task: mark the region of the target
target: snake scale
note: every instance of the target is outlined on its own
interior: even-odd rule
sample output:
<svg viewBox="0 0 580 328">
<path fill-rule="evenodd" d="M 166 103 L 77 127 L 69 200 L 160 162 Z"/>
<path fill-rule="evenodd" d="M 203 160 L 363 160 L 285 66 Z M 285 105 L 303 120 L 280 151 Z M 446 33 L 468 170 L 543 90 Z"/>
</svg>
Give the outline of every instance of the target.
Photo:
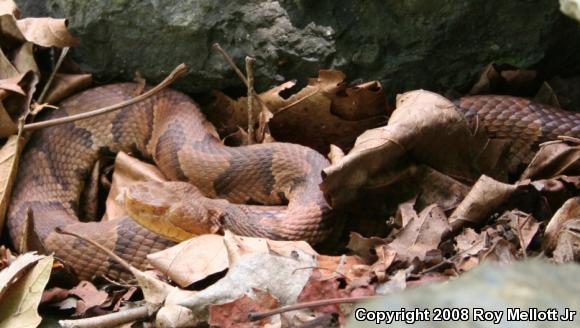
<svg viewBox="0 0 580 328">
<path fill-rule="evenodd" d="M 288 240 L 303 240 L 316 243 L 328 237 L 335 226 L 331 210 L 319 188 L 322 169 L 330 164 L 325 157 L 310 148 L 288 143 L 272 143 L 229 148 L 222 144 L 215 129 L 205 118 L 193 101 L 178 91 L 164 90 L 151 98 L 109 114 L 43 129 L 34 133 L 24 151 L 9 208 L 7 225 L 13 243 L 18 247 L 23 234 L 27 210 L 32 209 L 34 229 L 44 248 L 71 265 L 80 278 L 87 279 L 99 274 L 119 277 L 124 271 L 119 265 L 81 240 L 55 232 L 57 226 L 93 239 L 138 267 L 143 267 L 148 253 L 164 249 L 174 243 L 147 230 L 129 218 L 104 222 L 80 222 L 79 198 L 95 161 L 103 154 L 123 151 L 139 155 L 154 162 L 170 180 L 189 181 L 201 190 L 201 194 L 192 194 L 202 206 L 209 199 L 199 195 L 229 200 L 217 219 L 222 226 L 238 234 Z M 537 104 L 524 99 L 502 96 L 465 97 L 455 103 L 468 120 L 478 117 L 492 137 L 517 139 L 525 149 L 561 135 L 580 136 L 580 114 L 567 112 Z M 133 97 L 137 85 L 124 83 L 93 88 L 71 97 L 44 118 L 48 119 L 79 113 L 117 103 Z M 249 202 L 276 206 L 237 205 Z"/>
</svg>

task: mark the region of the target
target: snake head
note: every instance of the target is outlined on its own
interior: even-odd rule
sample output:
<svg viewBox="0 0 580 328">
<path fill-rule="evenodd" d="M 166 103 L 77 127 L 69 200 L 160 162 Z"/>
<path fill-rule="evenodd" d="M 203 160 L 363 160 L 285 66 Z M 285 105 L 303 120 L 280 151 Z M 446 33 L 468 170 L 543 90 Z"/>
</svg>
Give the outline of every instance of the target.
<svg viewBox="0 0 580 328">
<path fill-rule="evenodd" d="M 222 229 L 219 223 L 220 212 L 219 207 L 211 206 L 215 201 L 207 198 L 196 188 L 187 182 L 167 182 L 149 181 L 132 184 L 125 192 L 125 206 L 131 218 L 148 229 L 169 239 L 176 241 L 182 241 L 198 235 L 216 233 Z"/>
</svg>

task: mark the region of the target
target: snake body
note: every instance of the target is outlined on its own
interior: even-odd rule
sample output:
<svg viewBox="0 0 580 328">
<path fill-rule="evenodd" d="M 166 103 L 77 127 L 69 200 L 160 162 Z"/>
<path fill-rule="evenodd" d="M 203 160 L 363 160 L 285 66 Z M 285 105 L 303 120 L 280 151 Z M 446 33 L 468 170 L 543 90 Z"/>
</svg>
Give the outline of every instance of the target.
<svg viewBox="0 0 580 328">
<path fill-rule="evenodd" d="M 44 248 L 73 266 L 80 278 L 87 279 L 96 274 L 120 275 L 125 271 L 103 254 L 74 237 L 56 233 L 55 228 L 60 227 L 92 239 L 139 267 L 144 267 L 146 254 L 168 247 L 172 242 L 149 231 L 129 218 L 104 222 L 80 222 L 79 197 L 95 162 L 103 153 L 127 152 L 138 154 L 153 161 L 169 179 L 187 181 L 198 187 L 201 193 L 191 193 L 201 205 L 208 200 L 203 195 L 227 200 L 217 220 L 221 226 L 241 235 L 266 237 L 271 239 L 304 240 L 315 243 L 328 237 L 333 228 L 332 214 L 319 188 L 321 172 L 329 163 L 322 155 L 307 147 L 284 143 L 262 144 L 232 148 L 224 146 L 220 141 L 214 127 L 208 122 L 191 99 L 176 91 L 166 90 L 142 102 L 102 116 L 47 128 L 34 133 L 23 154 L 8 214 L 8 227 L 13 243 L 18 247 L 22 238 L 28 209 L 32 210 L 34 231 Z M 519 98 L 495 96 L 465 97 L 455 104 L 468 120 L 480 119 L 490 134 L 500 138 L 514 138 L 526 149 L 559 135 L 580 136 L 580 115 L 549 108 Z M 132 97 L 137 86 L 133 84 L 115 84 L 87 90 L 66 100 L 46 118 L 62 117 L 117 103 Z M 254 206 L 238 205 L 248 202 L 278 206 Z"/>
<path fill-rule="evenodd" d="M 86 279 L 96 274 L 119 275 L 124 271 L 104 255 L 77 238 L 54 232 L 57 227 L 80 234 L 96 241 L 139 267 L 144 267 L 146 254 L 168 247 L 171 242 L 147 230 L 128 218 L 106 222 L 79 222 L 79 197 L 95 162 L 102 154 L 123 151 L 140 155 L 153 161 L 170 180 L 190 181 L 201 190 L 199 195 L 192 194 L 200 203 L 208 199 L 200 195 L 226 199 L 230 202 L 218 219 L 223 227 L 241 235 L 266 237 L 271 239 L 304 240 L 315 243 L 325 238 L 332 228 L 330 210 L 318 186 L 321 181 L 320 171 L 329 164 L 325 157 L 313 150 L 299 145 L 283 143 L 261 144 L 235 148 L 223 146 L 214 127 L 207 122 L 195 103 L 185 95 L 176 91 L 164 90 L 151 98 L 115 112 L 93 118 L 47 128 L 34 133 L 21 158 L 21 163 L 9 208 L 7 225 L 13 243 L 18 247 L 22 238 L 27 209 L 32 209 L 35 232 L 45 249 L 72 265 L 79 277 Z M 84 112 L 123 101 L 135 96 L 135 84 L 115 84 L 90 89 L 68 99 L 46 119 Z M 256 210 L 256 206 L 234 205 L 247 202 L 275 205 Z"/>
</svg>

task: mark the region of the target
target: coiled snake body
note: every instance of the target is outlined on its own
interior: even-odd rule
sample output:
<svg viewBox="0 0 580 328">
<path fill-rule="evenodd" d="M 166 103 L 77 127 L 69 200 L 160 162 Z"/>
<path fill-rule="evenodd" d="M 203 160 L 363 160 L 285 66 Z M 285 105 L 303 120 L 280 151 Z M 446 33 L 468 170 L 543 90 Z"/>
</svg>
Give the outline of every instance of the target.
<svg viewBox="0 0 580 328">
<path fill-rule="evenodd" d="M 106 256 L 76 238 L 56 233 L 55 228 L 61 227 L 93 239 L 137 266 L 143 266 L 147 254 L 165 248 L 173 243 L 142 227 L 129 218 L 104 222 L 79 223 L 79 198 L 94 163 L 101 153 L 122 151 L 140 154 L 154 161 L 169 179 L 192 182 L 206 196 L 230 200 L 219 219 L 221 225 L 239 234 L 275 239 L 321 241 L 329 235 L 334 225 L 330 209 L 319 188 L 321 172 L 329 163 L 322 155 L 307 147 L 283 143 L 264 144 L 233 148 L 222 145 L 213 126 L 207 122 L 195 104 L 187 96 L 175 91 L 166 90 L 142 102 L 102 116 L 48 128 L 36 132 L 24 151 L 8 213 L 8 227 L 13 243 L 18 247 L 22 238 L 27 209 L 32 209 L 34 230 L 45 248 L 73 266 L 80 278 L 89 278 L 96 274 L 119 275 L 124 271 Z M 499 137 L 515 137 L 527 146 L 561 135 L 580 136 L 580 115 L 546 108 L 518 98 L 485 96 L 465 98 L 457 103 L 468 120 L 478 113 L 491 133 Z M 49 118 L 70 115 L 117 103 L 133 96 L 136 86 L 132 84 L 115 84 L 87 90 L 64 101 L 59 109 L 50 114 Z M 288 205 L 258 207 L 233 204 L 251 201 L 263 204 L 283 204 L 287 198 Z"/>
</svg>

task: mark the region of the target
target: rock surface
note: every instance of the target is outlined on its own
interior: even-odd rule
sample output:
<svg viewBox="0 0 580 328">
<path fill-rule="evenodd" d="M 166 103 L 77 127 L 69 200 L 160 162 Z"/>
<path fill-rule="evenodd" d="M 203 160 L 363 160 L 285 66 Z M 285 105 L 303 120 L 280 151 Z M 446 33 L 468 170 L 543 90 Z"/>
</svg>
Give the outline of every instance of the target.
<svg viewBox="0 0 580 328">
<path fill-rule="evenodd" d="M 502 266 L 496 263 L 487 263 L 449 282 L 423 286 L 392 294 L 379 299 L 357 305 L 354 309 L 363 308 L 369 311 L 396 311 L 402 309 L 412 313 L 414 309 L 429 309 L 430 320 L 416 322 L 416 325 L 423 327 L 440 327 L 444 326 L 463 327 L 509 327 L 513 328 L 546 327 L 578 327 L 580 303 L 578 296 L 580 289 L 577 278 L 580 273 L 580 265 L 573 263 L 558 265 L 536 260 L 517 262 Z M 555 309 L 559 315 L 565 315 L 566 309 L 577 312 L 573 321 L 558 320 L 554 321 L 528 320 L 517 321 L 509 320 L 508 314 L 509 308 L 528 312 L 529 308 L 540 310 Z M 443 315 L 448 316 L 453 312 L 456 316 L 462 311 L 467 311 L 468 316 L 466 321 L 435 320 L 436 307 L 448 312 Z M 491 321 L 477 320 L 482 317 L 475 316 L 477 308 L 487 311 L 497 311 L 502 315 L 500 325 Z M 375 323 L 366 321 L 356 321 L 352 314 L 346 327 L 369 327 Z M 402 320 L 398 320 L 389 327 L 411 327 Z"/>
<path fill-rule="evenodd" d="M 178 87 L 189 92 L 202 92 L 211 89 L 241 88 L 242 84 L 221 56 L 210 47 L 216 41 L 230 53 L 242 68 L 245 55 L 257 58 L 256 69 L 257 89 L 263 90 L 284 80 L 317 76 L 318 69 L 334 67 L 343 70 L 349 78 L 376 79 L 381 81 L 390 95 L 405 90 L 423 88 L 439 91 L 461 88 L 471 81 L 484 66 L 492 61 L 524 67 L 537 66 L 549 76 L 580 67 L 580 57 L 570 55 L 579 51 L 580 27 L 558 11 L 558 2 L 549 0 L 523 1 L 503 1 L 423 0 L 419 1 L 381 0 L 358 1 L 342 0 L 323 0 L 319 1 L 291 0 L 272 1 L 262 0 L 186 0 L 180 1 L 151 0 L 17 0 L 24 15 L 48 15 L 68 18 L 72 32 L 81 37 L 82 43 L 75 51 L 76 60 L 87 70 L 95 73 L 97 80 L 131 79 L 137 70 L 151 82 L 157 82 L 181 61 L 190 65 L 190 74 L 179 82 Z"/>
</svg>

